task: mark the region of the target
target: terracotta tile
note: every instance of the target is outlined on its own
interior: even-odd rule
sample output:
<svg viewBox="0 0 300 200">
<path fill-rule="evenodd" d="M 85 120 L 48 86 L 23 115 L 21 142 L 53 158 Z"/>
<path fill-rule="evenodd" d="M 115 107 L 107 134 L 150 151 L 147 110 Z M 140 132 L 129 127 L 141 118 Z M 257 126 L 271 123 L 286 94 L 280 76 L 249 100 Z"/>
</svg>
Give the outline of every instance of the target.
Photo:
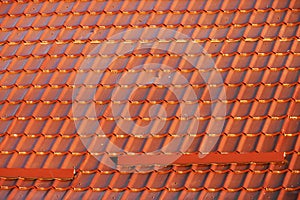
<svg viewBox="0 0 300 200">
<path fill-rule="evenodd" d="M 14 155 L 14 153 L 12 154 L 7 154 L 1 155 L 1 167 L 7 167 L 7 165 L 10 160 Z"/>
<path fill-rule="evenodd" d="M 221 190 L 215 192 L 211 192 L 207 190 L 203 190 L 203 192 L 202 190 L 199 197 L 200 199 L 205 198 L 209 198 L 207 199 L 212 198 L 218 198 L 221 192 Z"/>
<path fill-rule="evenodd" d="M 259 139 L 259 137 L 257 136 L 242 136 L 238 147 L 237 150 L 237 151 L 242 152 L 253 152 L 255 149 L 257 143 Z"/>
<path fill-rule="evenodd" d="M 2 3 L 1 4 L 1 10 L 0 15 L 3 16 L 7 14 L 8 14 L 9 10 L 10 11 L 12 4 Z"/>
<path fill-rule="evenodd" d="M 298 22 L 298 13 L 295 11 L 290 11 L 290 10 L 286 12 L 285 20 L 284 21 L 288 23 L 293 23 L 291 24 L 296 23 Z"/>
<path fill-rule="evenodd" d="M 3 94 L 3 100 L 7 100 L 6 99 L 11 102 L 21 102 L 26 94 L 28 90 L 28 88 L 12 88 L 11 91 L 12 90 L 9 96 L 8 97 L 8 93 L 7 95 Z M 7 90 L 6 89 L 7 93 L 9 91 L 11 90 Z M 5 92 L 5 89 L 4 91 L 2 92 Z"/>
<path fill-rule="evenodd" d="M 7 133 L 16 134 L 20 134 L 24 133 L 27 125 L 28 125 L 29 121 L 30 120 L 21 120 L 15 119 L 10 121 L 12 121 L 12 122 L 10 127 L 8 128 Z M 16 128 L 13 127 L 18 127 Z"/>
<path fill-rule="evenodd" d="M 1 106 L 2 107 L 0 113 L 1 119 L 9 119 L 14 117 L 16 113 L 20 106 L 20 104 L 5 104 L 3 107 Z"/>
<path fill-rule="evenodd" d="M 297 29 L 299 29 L 295 26 L 292 26 L 282 25 L 280 29 L 280 33 L 279 31 L 278 36 L 285 38 L 289 38 L 295 36 L 297 33 Z"/>
<path fill-rule="evenodd" d="M 9 15 L 20 15 L 25 12 L 24 11 L 26 8 L 27 4 L 25 3 L 22 3 L 18 4 L 14 4 L 10 9 L 8 12 Z"/>
<path fill-rule="evenodd" d="M 238 12 L 235 16 L 233 20 L 233 24 L 242 25 L 248 24 L 252 15 L 252 13 L 250 12 Z M 241 4 L 240 5 L 241 7 Z"/>
<path fill-rule="evenodd" d="M 40 15 L 38 15 L 33 23 L 32 22 L 32 27 L 36 28 L 37 29 L 42 29 L 46 28 L 46 27 L 49 23 L 52 17 L 50 14 L 50 16 L 44 15 L 46 16 Z"/>
<path fill-rule="evenodd" d="M 58 180 L 40 183 L 25 180 L 9 183 L 14 189 L 8 194 L 2 192 L 8 199 L 20 195 L 28 198 L 32 197 L 51 198 L 55 195 L 59 198 L 149 198 L 205 198 L 297 198 L 298 179 L 293 170 L 297 170 L 298 132 L 298 65 L 297 20 L 298 12 L 296 2 L 266 1 L 249 2 L 243 1 L 209 3 L 205 2 L 137 1 L 133 2 L 55 2 L 8 4 L 1 5 L 2 39 L 0 81 L 1 89 L 0 108 L 2 142 L 11 154 L 1 154 L 1 167 L 75 167 L 81 171 L 72 183 Z M 223 166 L 192 166 L 196 169 L 174 167 L 170 170 L 166 168 L 148 173 L 120 173 L 102 163 L 104 151 L 116 156 L 125 150 L 132 152 L 197 152 L 202 142 L 207 139 L 203 134 L 215 132 L 209 128 L 211 117 L 222 115 L 218 108 L 224 104 L 227 110 L 224 114 L 226 118 L 220 140 L 212 150 L 222 152 L 286 152 L 286 163 L 265 165 L 242 165 L 229 167 Z M 134 51 L 132 55 L 119 59 L 111 64 L 114 54 L 122 55 L 123 44 L 115 43 L 99 46 L 99 41 L 112 40 L 157 40 L 198 40 L 187 47 L 187 42 L 169 42 L 160 44 L 166 51 L 146 49 Z M 96 99 L 96 103 L 81 106 L 77 104 L 77 112 L 72 112 L 72 87 L 84 86 L 97 86 L 97 90 L 88 87 L 76 97 L 84 103 Z M 223 80 L 217 80 L 215 72 L 210 71 L 209 59 L 198 58 L 202 51 L 196 45 L 205 47 Z M 125 27 L 145 27 L 151 25 L 157 26 L 141 30 L 134 35 L 123 31 Z M 169 56 L 165 53 L 175 51 L 190 56 L 189 60 Z M 156 28 L 167 25 L 173 33 L 168 35 Z M 192 134 L 193 140 L 191 145 L 186 138 L 182 140 L 181 134 Z M 114 115 L 109 103 L 112 99 L 117 104 Z M 81 44 L 69 42 L 91 40 L 96 43 Z M 7 41 L 17 43 L 25 41 L 30 44 L 3 44 Z M 179 107 L 178 100 L 186 102 L 184 109 Z M 144 63 L 156 63 L 151 68 L 144 67 Z M 151 107 L 156 107 L 156 114 L 151 116 Z M 18 138 L 18 141 L 7 141 L 6 137 Z M 182 145 L 165 146 L 171 141 Z M 97 156 L 87 154 L 88 151 L 102 154 Z M 205 86 L 208 84 L 219 84 L 216 88 Z M 164 86 L 176 85 L 172 91 Z M 167 69 L 161 68 L 162 64 L 172 67 Z M 162 76 L 157 83 L 152 78 Z M 103 56 L 100 61 L 96 59 L 99 53 Z M 193 71 L 197 65 L 202 72 Z M 45 153 L 30 155 L 32 151 Z M 124 110 L 124 105 L 129 105 L 129 111 Z M 13 153 L 17 149 L 25 154 Z M 79 139 L 78 132 L 85 136 Z M 151 52 L 155 56 L 145 56 Z M 89 73 L 90 68 L 97 71 Z M 21 191 L 20 187 L 30 189 Z M 88 150 L 82 142 L 86 142 Z"/>
<path fill-rule="evenodd" d="M 252 106 L 252 111 L 251 109 L 250 115 L 254 117 L 263 117 L 268 115 L 268 112 L 270 109 L 271 104 L 270 103 L 254 102 Z"/>
<path fill-rule="evenodd" d="M 18 16 L 14 17 L 5 16 L 1 24 L 1 28 L 5 30 L 12 30 L 18 22 L 18 20 L 22 17 Z"/>
<path fill-rule="evenodd" d="M 15 149 L 17 145 L 21 138 L 19 137 L 10 137 L 8 136 L 4 138 L 1 145 L 1 149 L 2 151 L 6 151 L 13 152 Z"/>
<path fill-rule="evenodd" d="M 30 120 L 25 130 L 24 129 L 24 133 L 29 134 L 27 135 L 35 136 L 40 135 L 46 123 L 46 121 L 44 120 L 30 119 Z"/>
<path fill-rule="evenodd" d="M 1 129 L 0 130 L 1 130 L 0 133 L 1 136 L 5 134 L 10 126 L 12 122 L 12 120 L 2 120 L 1 119 L 0 124 Z M 0 140 L 2 141 L 2 137 Z"/>
<path fill-rule="evenodd" d="M 237 135 L 243 132 L 245 124 L 246 124 L 247 120 L 241 120 L 233 119 L 229 119 L 229 120 L 226 125 L 225 132 L 228 134 L 237 134 Z"/>
</svg>

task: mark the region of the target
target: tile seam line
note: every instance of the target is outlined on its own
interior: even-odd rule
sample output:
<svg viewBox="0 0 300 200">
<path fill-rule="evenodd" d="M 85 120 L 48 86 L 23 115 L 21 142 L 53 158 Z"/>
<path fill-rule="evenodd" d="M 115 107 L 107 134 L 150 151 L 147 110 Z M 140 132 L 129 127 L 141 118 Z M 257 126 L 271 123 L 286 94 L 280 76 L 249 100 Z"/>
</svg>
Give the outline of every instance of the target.
<svg viewBox="0 0 300 200">
<path fill-rule="evenodd" d="M 70 26 L 63 25 L 59 26 L 45 26 L 41 27 L 43 28 L 30 26 L 26 27 L 10 27 L 6 28 L 4 27 L 0 27 L 1 32 L 2 31 L 8 31 L 16 29 L 19 30 L 26 30 L 31 29 L 35 30 L 46 29 L 55 30 L 63 28 L 70 30 L 78 29 L 80 27 L 84 29 L 89 29 L 97 27 L 98 28 L 103 30 L 106 29 L 115 28 L 119 29 L 132 28 L 145 28 L 143 27 L 156 28 L 164 27 L 171 28 L 176 28 L 180 27 L 187 28 L 211 28 L 215 27 L 220 28 L 224 28 L 233 26 L 234 27 L 244 27 L 249 25 L 255 27 L 265 26 L 266 25 L 274 27 L 278 27 L 283 25 L 290 26 L 295 26 L 300 24 L 300 22 L 290 22 L 270 23 L 266 22 L 259 24 L 250 23 L 248 22 L 249 23 L 240 24 L 236 24 L 232 23 L 223 25 L 219 24 L 211 24 L 207 25 L 193 24 L 192 25 L 184 24 L 178 23 L 180 24 L 157 24 L 159 25 L 152 24 L 134 25 L 130 24 L 124 25 L 117 25 L 113 24 L 109 25 L 92 25 L 86 26 L 82 25 Z"/>
<path fill-rule="evenodd" d="M 162 39 L 162 40 L 157 39 L 153 40 L 137 40 L 139 39 L 133 40 L 110 40 L 106 39 L 102 40 L 91 39 L 79 40 L 75 39 L 65 40 L 44 40 L 28 41 L 24 40 L 14 41 L 8 41 L 8 40 L 0 42 L 0 44 L 3 44 L 11 46 L 21 44 L 27 45 L 34 44 L 72 44 L 84 44 L 89 43 L 94 44 L 106 42 L 111 43 L 116 43 L 120 42 L 133 43 L 138 42 L 143 43 L 162 42 L 160 43 L 173 42 L 183 43 L 192 42 L 196 43 L 203 42 L 209 42 L 216 43 L 227 42 L 231 43 L 243 41 L 248 42 L 254 42 L 261 41 L 265 42 L 278 41 L 287 41 L 298 40 L 300 37 L 296 36 L 288 37 L 282 37 L 278 36 L 270 38 L 266 37 L 264 38 L 260 36 L 261 37 L 249 38 L 251 37 L 228 38 L 227 37 L 223 38 L 219 38 L 213 39 L 215 38 L 198 39 L 194 38 L 188 39 L 182 39 L 166 40 Z"/>
<path fill-rule="evenodd" d="M 119 188 L 115 188 L 107 186 L 105 187 L 93 187 L 89 186 L 82 188 L 69 186 L 67 187 L 57 187 L 53 186 L 47 187 L 30 186 L 29 187 L 19 186 L 13 185 L 15 186 L 7 186 L 3 185 L 5 186 L 0 186 L 0 189 L 6 190 L 10 190 L 14 188 L 16 188 L 22 190 L 27 190 L 36 189 L 40 191 L 48 191 L 53 190 L 60 191 L 71 190 L 69 189 L 76 191 L 88 191 L 86 190 L 95 191 L 102 191 L 107 190 L 114 191 L 118 192 L 119 191 L 129 190 L 134 192 L 149 191 L 154 191 L 152 192 L 159 191 L 168 190 L 172 192 L 181 191 L 218 191 L 222 190 L 223 191 L 233 192 L 242 191 L 263 191 L 261 190 L 270 191 L 277 191 L 282 189 L 284 190 L 295 191 L 300 189 L 300 187 L 286 187 L 282 186 L 271 188 L 273 187 L 263 187 L 263 186 L 256 188 L 249 188 L 244 186 L 237 188 L 224 188 L 226 187 L 212 188 L 204 187 L 198 188 L 182 186 L 181 188 L 177 188 L 167 187 L 157 188 L 149 187 L 145 186 L 140 188 L 129 187 Z"/>
<path fill-rule="evenodd" d="M 17 17 L 24 16 L 33 17 L 38 15 L 43 16 L 51 16 L 53 15 L 64 16 L 68 15 L 83 16 L 87 14 L 92 15 L 97 15 L 101 14 L 112 15 L 123 14 L 127 15 L 136 14 L 154 14 L 152 13 L 159 14 L 184 14 L 188 13 L 193 14 L 200 14 L 204 13 L 209 14 L 229 13 L 239 12 L 243 13 L 256 12 L 262 13 L 271 12 L 278 12 L 293 11 L 297 11 L 300 9 L 291 7 L 278 8 L 274 8 L 270 7 L 271 8 L 265 8 L 259 9 L 261 8 L 242 9 L 238 8 L 232 9 L 224 9 L 220 8 L 216 10 L 201 9 L 197 10 L 190 10 L 186 9 L 178 10 L 167 9 L 163 10 L 156 10 L 152 9 L 146 10 L 136 10 L 126 11 L 122 10 L 114 11 L 108 11 L 104 9 L 102 11 L 98 11 L 84 10 L 86 11 L 77 12 L 72 10 L 65 12 L 52 12 L 48 13 L 44 12 L 28 13 L 11 14 L 8 12 L 0 15 L 3 16 Z M 13 4 L 9 2 L 8 2 L 4 2 L 4 4 Z M 29 2 L 24 2 L 27 3 Z"/>
</svg>

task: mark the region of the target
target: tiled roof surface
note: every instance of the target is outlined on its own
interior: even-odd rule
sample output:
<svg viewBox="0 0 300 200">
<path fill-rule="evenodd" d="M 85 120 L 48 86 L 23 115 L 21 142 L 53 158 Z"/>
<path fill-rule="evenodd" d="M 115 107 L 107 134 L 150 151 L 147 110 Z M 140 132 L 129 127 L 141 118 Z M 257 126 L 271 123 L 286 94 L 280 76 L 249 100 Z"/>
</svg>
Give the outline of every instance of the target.
<svg viewBox="0 0 300 200">
<path fill-rule="evenodd" d="M 0 168 L 40 168 L 75 169 L 76 173 L 73 180 L 53 179 L 0 178 L 0 198 L 33 199 L 100 199 L 196 199 L 275 199 L 300 199 L 300 56 L 300 0 L 256 0 L 172 1 L 168 0 L 154 1 L 135 1 L 29 2 L 2 2 L 0 6 Z M 108 157 L 128 153 L 135 155 L 152 152 L 166 154 L 176 153 L 185 154 L 203 152 L 200 146 L 208 137 L 215 138 L 216 143 L 207 151 L 220 153 L 271 152 L 285 152 L 285 163 L 234 163 L 216 164 L 155 166 L 147 170 L 147 166 L 127 167 L 125 171 L 120 165 L 115 168 L 106 165 Z M 147 44 L 156 41 L 159 47 L 138 49 L 123 55 L 123 45 Z M 215 64 L 209 69 L 204 61 L 198 59 L 204 55 Z M 222 121 L 220 133 L 214 133 L 218 120 Z M 182 101 L 188 110 L 183 114 L 179 112 Z M 203 52 L 188 45 L 201 45 Z M 164 124 L 157 132 L 155 124 Z M 90 109 L 90 102 L 94 103 L 94 113 Z M 151 80 L 160 76 L 160 83 Z M 219 116 L 219 107 L 226 108 Z M 141 32 L 125 35 L 132 30 Z M 100 63 L 93 64 L 96 58 L 100 58 Z M 185 140 L 186 136 L 192 139 L 190 143 Z M 188 95 L 190 90 L 196 96 Z M 148 63 L 155 64 L 147 68 Z M 203 73 L 206 79 L 198 75 Z M 165 30 L 171 31 L 164 35 Z"/>
</svg>

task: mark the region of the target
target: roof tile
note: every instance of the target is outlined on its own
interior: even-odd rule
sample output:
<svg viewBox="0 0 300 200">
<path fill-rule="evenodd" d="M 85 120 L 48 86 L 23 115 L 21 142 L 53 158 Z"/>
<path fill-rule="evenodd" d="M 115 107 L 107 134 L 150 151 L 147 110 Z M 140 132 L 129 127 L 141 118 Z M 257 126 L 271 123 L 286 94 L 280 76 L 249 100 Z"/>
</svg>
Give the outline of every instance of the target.
<svg viewBox="0 0 300 200">
<path fill-rule="evenodd" d="M 208 198 L 232 199 L 243 198 L 277 198 L 286 199 L 298 197 L 299 183 L 298 171 L 299 135 L 299 48 L 298 35 L 299 7 L 296 1 L 232 1 L 228 2 L 184 1 L 133 1 L 49 2 L 1 3 L 0 14 L 0 50 L 0 166 L 26 168 L 75 168 L 76 173 L 72 180 L 30 180 L 16 177 L 12 180 L 0 177 L 0 194 L 5 198 L 90 198 L 161 199 Z M 120 155 L 159 154 L 181 153 L 185 155 L 200 152 L 235 153 L 258 152 L 285 152 L 285 163 L 259 163 L 197 165 L 179 166 L 116 166 L 110 158 Z M 157 49 L 146 46 L 153 43 L 157 43 Z M 216 145 L 206 145 L 214 140 Z M 127 44 L 133 44 L 129 50 Z"/>
</svg>

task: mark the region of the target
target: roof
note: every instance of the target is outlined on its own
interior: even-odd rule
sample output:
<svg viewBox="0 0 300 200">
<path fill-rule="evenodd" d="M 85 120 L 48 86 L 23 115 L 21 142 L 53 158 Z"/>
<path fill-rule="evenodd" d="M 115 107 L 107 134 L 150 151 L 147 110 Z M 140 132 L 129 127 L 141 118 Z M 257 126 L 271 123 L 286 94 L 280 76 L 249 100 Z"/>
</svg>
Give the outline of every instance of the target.
<svg viewBox="0 0 300 200">
<path fill-rule="evenodd" d="M 130 1 L 82 1 L 2 2 L 0 8 L 0 196 L 9 199 L 100 199 L 197 199 L 298 199 L 300 189 L 300 43 L 300 2 L 296 0 L 263 0 L 172 1 L 168 0 L 154 1 L 134 0 Z M 180 156 L 190 157 L 195 154 L 204 159 L 199 164 L 192 163 L 183 157 L 180 164 L 173 163 Z M 141 155 L 162 156 L 168 163 L 160 166 L 148 157 L 138 160 Z M 130 156 L 138 165 L 119 165 L 118 156 Z M 284 155 L 284 162 L 278 162 L 275 155 Z M 256 154 L 259 161 L 267 157 L 266 162 L 255 162 Z M 235 158 L 246 162 L 227 162 Z M 214 162 L 216 157 L 221 163 Z M 144 159 L 147 164 L 139 163 Z M 211 163 L 210 156 L 215 159 Z"/>
</svg>

